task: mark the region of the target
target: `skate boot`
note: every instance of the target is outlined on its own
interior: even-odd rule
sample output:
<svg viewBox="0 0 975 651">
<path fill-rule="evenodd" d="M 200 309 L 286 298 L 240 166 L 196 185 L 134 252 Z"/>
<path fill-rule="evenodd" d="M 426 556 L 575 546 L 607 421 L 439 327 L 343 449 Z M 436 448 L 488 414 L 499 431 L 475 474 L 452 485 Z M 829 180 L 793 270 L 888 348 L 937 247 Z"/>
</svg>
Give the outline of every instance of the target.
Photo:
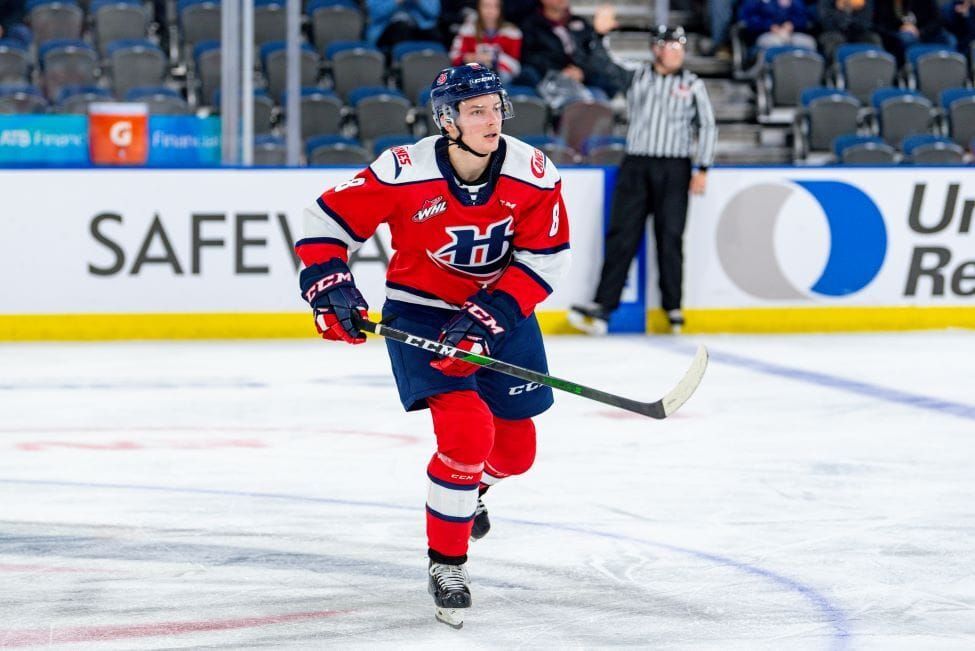
<svg viewBox="0 0 975 651">
<path fill-rule="evenodd" d="M 484 537 L 490 531 L 491 525 L 486 507 L 483 502 L 482 496 L 479 496 L 477 502 L 473 524 L 470 536 L 472 540 L 478 540 Z"/>
<path fill-rule="evenodd" d="M 680 334 L 684 325 L 684 318 L 681 310 L 679 309 L 668 310 L 667 315 L 670 326 L 670 330 L 672 334 Z"/>
<path fill-rule="evenodd" d="M 588 334 L 600 336 L 606 334 L 608 330 L 608 321 L 609 315 L 605 309 L 600 305 L 596 303 L 588 303 L 579 305 L 572 305 L 568 313 L 568 319 L 570 324 L 574 327 Z"/>
<path fill-rule="evenodd" d="M 456 629 L 462 628 L 464 609 L 471 607 L 471 597 L 469 587 L 469 579 L 465 565 L 452 565 L 437 563 L 431 560 L 428 571 L 429 577 L 428 590 L 434 599 L 436 607 L 436 619 Z"/>
</svg>

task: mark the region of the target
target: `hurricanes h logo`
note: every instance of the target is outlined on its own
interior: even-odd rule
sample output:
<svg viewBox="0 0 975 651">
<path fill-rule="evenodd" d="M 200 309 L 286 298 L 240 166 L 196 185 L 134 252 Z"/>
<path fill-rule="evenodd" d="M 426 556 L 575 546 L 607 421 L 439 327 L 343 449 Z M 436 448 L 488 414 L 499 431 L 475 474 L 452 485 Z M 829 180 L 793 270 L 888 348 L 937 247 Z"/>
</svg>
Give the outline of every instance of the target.
<svg viewBox="0 0 975 651">
<path fill-rule="evenodd" d="M 883 218 L 876 204 L 861 189 L 839 181 L 802 181 L 783 183 L 763 183 L 751 186 L 739 192 L 728 201 L 721 213 L 717 230 L 717 250 L 719 260 L 726 274 L 741 290 L 758 298 L 774 300 L 810 300 L 814 294 L 823 297 L 841 297 L 860 291 L 874 279 L 881 269 L 887 251 L 887 234 Z M 781 258 L 776 252 L 776 237 L 779 230 L 793 230 L 802 236 L 822 227 L 824 217 L 829 236 L 820 238 L 810 237 L 801 239 L 801 246 L 807 250 L 817 278 L 812 282 L 796 282 L 787 271 L 800 264 L 796 261 Z M 820 211 L 785 211 L 786 204 L 792 200 L 807 201 L 811 196 Z"/>
<path fill-rule="evenodd" d="M 483 280 L 490 280 L 506 267 L 508 262 L 513 232 L 513 216 L 487 226 L 483 232 L 475 226 L 464 226 L 447 228 L 446 232 L 452 241 L 436 251 L 427 251 L 428 257 L 435 263 L 450 270 Z"/>
</svg>

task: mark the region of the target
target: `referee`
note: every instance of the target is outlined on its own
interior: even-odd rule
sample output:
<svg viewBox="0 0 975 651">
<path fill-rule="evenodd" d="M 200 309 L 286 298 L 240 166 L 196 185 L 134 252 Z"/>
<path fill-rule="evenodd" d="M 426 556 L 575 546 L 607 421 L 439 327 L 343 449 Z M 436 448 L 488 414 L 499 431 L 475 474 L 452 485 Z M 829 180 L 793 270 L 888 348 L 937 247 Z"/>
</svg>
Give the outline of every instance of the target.
<svg viewBox="0 0 975 651">
<path fill-rule="evenodd" d="M 629 127 L 624 158 L 619 170 L 612 206 L 603 267 L 594 301 L 584 305 L 572 305 L 569 314 L 570 323 L 589 334 L 606 334 L 609 315 L 617 308 L 629 268 L 643 238 L 647 216 L 652 213 L 656 244 L 662 307 L 667 314 L 673 332 L 679 332 L 684 322 L 681 310 L 683 251 L 683 240 L 689 193 L 701 194 L 705 191 L 707 170 L 713 161 L 717 130 L 713 112 L 703 81 L 683 67 L 686 38 L 683 28 L 659 26 L 652 37 L 654 60 L 634 72 L 626 94 Z M 691 154 L 695 132 L 698 141 L 693 164 Z"/>
</svg>

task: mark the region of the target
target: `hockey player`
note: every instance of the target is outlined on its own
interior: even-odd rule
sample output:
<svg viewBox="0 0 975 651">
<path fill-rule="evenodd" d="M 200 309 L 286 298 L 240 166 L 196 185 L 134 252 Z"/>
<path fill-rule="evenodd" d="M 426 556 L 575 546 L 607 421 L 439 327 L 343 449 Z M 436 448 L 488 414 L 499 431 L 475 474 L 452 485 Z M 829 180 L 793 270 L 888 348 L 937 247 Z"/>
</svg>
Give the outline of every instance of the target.
<svg viewBox="0 0 975 651">
<path fill-rule="evenodd" d="M 433 118 L 441 133 L 409 146 L 392 148 L 350 180 L 324 192 L 305 212 L 303 237 L 295 247 L 305 266 L 300 275 L 301 293 L 313 309 L 316 326 L 324 339 L 356 344 L 366 341 L 356 321 L 367 316 L 367 306 L 348 267 L 348 257 L 384 222 L 390 227 L 394 252 L 387 271 L 383 321 L 405 331 L 546 373 L 546 357 L 534 308 L 551 293 L 569 257 L 569 232 L 558 172 L 542 152 L 502 133 L 502 121 L 513 113 L 500 79 L 486 67 L 474 63 L 442 70 L 431 86 Z M 427 467 L 429 486 L 426 508 L 430 587 L 440 620 L 459 629 L 471 600 L 466 564 L 469 539 L 486 535 L 490 525 L 481 496 L 502 479 L 528 471 L 535 458 L 535 427 L 532 420 L 554 402 L 550 388 L 485 370 L 454 358 L 435 358 L 431 352 L 386 341 L 400 400 L 407 411 L 430 409 L 437 447 Z"/>
</svg>

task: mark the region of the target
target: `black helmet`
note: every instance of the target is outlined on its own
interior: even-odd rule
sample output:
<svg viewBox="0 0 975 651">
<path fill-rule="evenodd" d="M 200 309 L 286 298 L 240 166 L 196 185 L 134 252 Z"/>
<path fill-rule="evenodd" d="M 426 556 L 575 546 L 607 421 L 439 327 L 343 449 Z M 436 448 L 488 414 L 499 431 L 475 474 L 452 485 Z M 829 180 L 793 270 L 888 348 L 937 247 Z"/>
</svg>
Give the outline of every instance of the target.
<svg viewBox="0 0 975 651">
<path fill-rule="evenodd" d="M 686 34 L 682 26 L 671 27 L 664 25 L 660 25 L 651 33 L 651 44 L 656 45 L 676 41 L 682 45 L 686 45 Z"/>
</svg>

